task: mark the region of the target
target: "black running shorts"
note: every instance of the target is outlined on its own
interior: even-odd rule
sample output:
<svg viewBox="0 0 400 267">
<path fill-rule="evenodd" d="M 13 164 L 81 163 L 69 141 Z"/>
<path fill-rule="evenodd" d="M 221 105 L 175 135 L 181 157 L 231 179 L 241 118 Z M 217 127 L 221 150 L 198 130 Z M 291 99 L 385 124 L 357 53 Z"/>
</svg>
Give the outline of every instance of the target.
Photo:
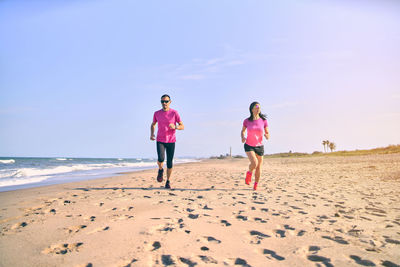
<svg viewBox="0 0 400 267">
<path fill-rule="evenodd" d="M 165 158 L 165 151 L 167 155 L 167 168 L 172 168 L 173 166 L 173 160 L 175 148 L 175 143 L 168 143 L 158 142 L 157 140 L 157 146 L 158 162 L 164 162 Z"/>
<path fill-rule="evenodd" d="M 254 151 L 257 155 L 262 156 L 264 155 L 264 148 L 263 144 L 262 146 L 255 146 L 257 147 L 249 146 L 249 145 L 245 143 L 244 146 L 245 153 L 246 152 Z"/>
</svg>

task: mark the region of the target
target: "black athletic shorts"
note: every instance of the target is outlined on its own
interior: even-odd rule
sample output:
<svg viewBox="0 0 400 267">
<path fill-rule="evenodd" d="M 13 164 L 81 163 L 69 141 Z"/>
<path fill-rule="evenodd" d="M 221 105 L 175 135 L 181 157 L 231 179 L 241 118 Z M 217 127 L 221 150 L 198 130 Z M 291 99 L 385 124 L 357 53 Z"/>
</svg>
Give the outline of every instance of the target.
<svg viewBox="0 0 400 267">
<path fill-rule="evenodd" d="M 158 142 L 157 140 L 157 146 L 158 162 L 164 162 L 165 158 L 165 151 L 167 155 L 167 168 L 172 168 L 173 166 L 173 162 L 175 147 L 175 143 L 168 143 Z"/>
<path fill-rule="evenodd" d="M 262 156 L 264 155 L 264 148 L 263 144 L 262 146 L 255 146 L 257 147 L 249 146 L 249 145 L 245 143 L 244 146 L 245 153 L 246 152 L 254 151 L 257 155 Z"/>
</svg>

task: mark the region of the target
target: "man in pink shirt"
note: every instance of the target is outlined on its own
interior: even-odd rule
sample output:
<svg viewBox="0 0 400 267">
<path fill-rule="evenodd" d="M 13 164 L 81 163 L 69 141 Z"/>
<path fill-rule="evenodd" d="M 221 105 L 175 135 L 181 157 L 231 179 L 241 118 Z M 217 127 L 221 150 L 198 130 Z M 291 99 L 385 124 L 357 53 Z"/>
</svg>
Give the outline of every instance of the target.
<svg viewBox="0 0 400 267">
<path fill-rule="evenodd" d="M 171 102 L 169 95 L 163 95 L 161 98 L 162 109 L 155 112 L 153 117 L 153 121 L 151 125 L 151 134 L 150 139 L 154 141 L 155 139 L 157 142 L 157 149 L 158 159 L 157 163 L 159 168 L 158 172 L 157 181 L 162 183 L 164 170 L 163 168 L 163 164 L 165 157 L 165 151 L 167 155 L 167 180 L 164 188 L 170 189 L 170 178 L 172 173 L 173 163 L 173 159 L 175 147 L 176 138 L 175 134 L 176 130 L 183 130 L 184 126 L 179 115 L 177 111 L 170 108 L 169 106 Z M 157 138 L 155 138 L 155 127 L 158 122 Z"/>
</svg>

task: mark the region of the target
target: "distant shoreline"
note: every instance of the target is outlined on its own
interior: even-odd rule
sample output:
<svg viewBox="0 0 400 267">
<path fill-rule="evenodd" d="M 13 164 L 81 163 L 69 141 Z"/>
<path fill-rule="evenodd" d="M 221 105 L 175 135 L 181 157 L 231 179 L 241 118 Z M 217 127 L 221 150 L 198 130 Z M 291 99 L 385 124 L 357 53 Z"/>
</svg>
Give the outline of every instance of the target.
<svg viewBox="0 0 400 267">
<path fill-rule="evenodd" d="M 136 167 L 116 167 L 110 168 L 106 167 L 110 163 L 102 163 L 105 167 L 92 170 L 86 171 L 67 172 L 59 174 L 55 173 L 51 178 L 41 180 L 39 175 L 38 181 L 34 181 L 18 184 L 14 184 L 10 185 L 0 186 L 0 192 L 5 192 L 18 190 L 32 188 L 36 188 L 53 185 L 58 185 L 71 183 L 75 182 L 101 179 L 119 176 L 124 175 L 128 173 L 134 173 L 138 172 L 152 169 L 157 167 L 155 160 L 154 162 L 146 162 L 147 164 L 142 166 Z M 175 165 L 179 165 L 181 164 L 200 161 L 201 160 L 189 161 L 186 158 L 182 161 L 175 162 Z M 65 168 L 65 166 L 49 166 L 50 169 L 38 170 L 33 171 L 46 171 L 55 169 L 60 168 Z M 27 180 L 35 178 L 35 176 L 27 176 L 26 178 Z M 4 177 L 0 179 L 9 179 L 8 177 Z M 10 162 L 10 164 L 14 164 L 15 162 Z M 69 166 L 69 168 L 73 168 L 74 166 Z M 17 167 L 22 169 L 25 167 Z M 40 159 L 46 159 L 44 158 L 37 158 Z M 18 159 L 16 156 L 14 159 Z M 47 159 L 53 159 L 52 157 Z M 47 175 L 42 175 L 45 177 Z M 3 170 L 7 171 L 6 169 Z"/>
</svg>

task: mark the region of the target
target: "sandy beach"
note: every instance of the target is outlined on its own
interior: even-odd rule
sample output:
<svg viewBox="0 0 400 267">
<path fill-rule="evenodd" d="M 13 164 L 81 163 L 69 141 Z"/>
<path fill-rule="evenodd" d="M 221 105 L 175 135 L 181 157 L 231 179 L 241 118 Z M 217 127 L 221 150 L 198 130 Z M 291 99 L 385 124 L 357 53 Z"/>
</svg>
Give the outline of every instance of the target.
<svg viewBox="0 0 400 267">
<path fill-rule="evenodd" d="M 400 266 L 400 154 L 340 157 L 281 158 L 266 159 L 263 166 L 264 170 L 257 192 L 243 182 L 248 163 L 247 159 L 206 160 L 201 162 L 176 165 L 171 184 L 173 190 L 167 190 L 155 180 L 156 170 L 148 170 L 102 179 L 6 192 L 0 193 L 0 266 L 244 266 Z"/>
</svg>

